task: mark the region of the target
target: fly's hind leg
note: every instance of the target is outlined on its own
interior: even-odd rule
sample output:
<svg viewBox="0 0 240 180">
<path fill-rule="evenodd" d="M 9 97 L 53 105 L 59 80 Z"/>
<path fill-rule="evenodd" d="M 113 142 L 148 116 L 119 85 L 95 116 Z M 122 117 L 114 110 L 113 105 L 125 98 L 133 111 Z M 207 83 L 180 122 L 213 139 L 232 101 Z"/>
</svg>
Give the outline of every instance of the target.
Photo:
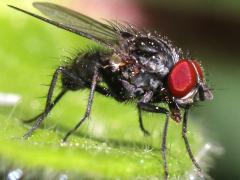
<svg viewBox="0 0 240 180">
<path fill-rule="evenodd" d="M 67 91 L 66 89 L 63 89 L 52 102 L 50 101 L 51 103 L 50 104 L 46 104 L 44 111 L 36 116 L 30 119 L 22 121 L 24 123 L 31 123 L 35 121 L 36 119 L 41 118 L 45 115 L 48 114 L 59 101 Z"/>
<path fill-rule="evenodd" d="M 137 106 L 138 110 L 139 122 L 139 126 L 144 135 L 149 136 L 150 134 L 144 127 L 142 117 L 142 112 L 141 107 L 138 102 Z"/>
<path fill-rule="evenodd" d="M 82 83 L 82 81 L 74 75 L 66 70 L 64 67 L 59 67 L 54 73 L 50 86 L 48 93 L 45 107 L 44 111 L 35 117 L 31 119 L 26 121 L 26 122 L 30 122 L 35 121 L 32 127 L 24 134 L 23 138 L 25 138 L 25 139 L 31 136 L 34 131 L 39 127 L 42 122 L 53 108 L 59 101 L 67 91 L 67 89 L 63 89 L 58 95 L 53 102 L 52 99 L 53 94 L 58 78 L 59 74 L 61 74 L 61 73 L 68 77 L 73 79 L 80 83 Z"/>
<path fill-rule="evenodd" d="M 65 142 L 66 142 L 66 141 L 70 135 L 76 131 L 84 122 L 89 116 L 90 114 L 93 101 L 94 93 L 96 89 L 97 83 L 97 81 L 99 77 L 98 70 L 96 66 L 94 69 L 94 72 L 91 84 L 90 93 L 89 95 L 87 107 L 84 115 L 80 121 L 76 125 L 76 126 L 65 135 L 62 141 Z"/>
<path fill-rule="evenodd" d="M 63 68 L 61 67 L 59 67 L 54 73 L 50 86 L 47 97 L 47 99 L 44 111 L 35 117 L 29 120 L 26 121 L 29 122 L 36 120 L 35 121 L 35 122 L 31 128 L 24 134 L 23 138 L 28 138 L 32 134 L 34 130 L 38 128 L 41 123 L 45 118 L 54 106 L 55 105 L 51 102 L 52 98 L 53 92 L 55 88 L 59 74 L 62 72 Z M 55 103 L 59 101 L 61 97 L 65 94 L 65 90 L 64 89 L 55 100 L 56 101 Z"/>
</svg>

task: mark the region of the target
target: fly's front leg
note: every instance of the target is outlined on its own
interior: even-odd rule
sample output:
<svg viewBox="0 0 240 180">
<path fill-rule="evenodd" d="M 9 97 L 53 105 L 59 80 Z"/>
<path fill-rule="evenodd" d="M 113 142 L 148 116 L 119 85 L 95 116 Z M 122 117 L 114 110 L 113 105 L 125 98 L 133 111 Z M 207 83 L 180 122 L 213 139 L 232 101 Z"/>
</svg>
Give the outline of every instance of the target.
<svg viewBox="0 0 240 180">
<path fill-rule="evenodd" d="M 201 168 L 197 162 L 194 157 L 191 149 L 190 146 L 187 136 L 187 127 L 188 117 L 188 113 L 189 107 L 186 107 L 185 109 L 183 121 L 182 132 L 182 136 L 184 140 L 186 149 L 187 149 L 187 151 L 192 162 L 197 169 L 200 175 L 202 176 L 202 172 Z"/>
<path fill-rule="evenodd" d="M 156 106 L 146 103 L 139 102 L 139 107 L 143 110 L 147 112 L 160 113 L 165 114 L 166 116 L 163 132 L 162 138 L 161 151 L 163 160 L 164 172 L 164 178 L 165 180 L 168 179 L 168 169 L 166 157 L 166 144 L 167 134 L 169 119 L 169 111 L 167 109 L 160 107 Z"/>
<path fill-rule="evenodd" d="M 144 134 L 145 135 L 149 136 L 150 134 L 144 127 L 142 117 L 142 105 L 143 107 L 145 103 L 146 105 L 148 101 L 149 102 L 151 99 L 153 95 L 153 92 L 151 91 L 147 91 L 149 92 L 146 92 L 142 98 L 137 104 L 139 120 L 139 125 L 141 130 Z"/>
<path fill-rule="evenodd" d="M 65 142 L 71 134 L 75 132 L 83 123 L 89 116 L 90 114 L 93 101 L 94 93 L 96 88 L 98 77 L 99 79 L 98 70 L 95 66 L 94 74 L 92 80 L 90 92 L 89 96 L 88 101 L 87 107 L 85 113 L 83 117 L 77 125 L 71 130 L 67 133 L 63 139 L 63 142 Z"/>
<path fill-rule="evenodd" d="M 138 110 L 139 122 L 139 126 L 141 130 L 144 134 L 145 135 L 149 136 L 150 134 L 144 127 L 142 117 L 141 107 L 139 103 L 137 105 Z"/>
</svg>

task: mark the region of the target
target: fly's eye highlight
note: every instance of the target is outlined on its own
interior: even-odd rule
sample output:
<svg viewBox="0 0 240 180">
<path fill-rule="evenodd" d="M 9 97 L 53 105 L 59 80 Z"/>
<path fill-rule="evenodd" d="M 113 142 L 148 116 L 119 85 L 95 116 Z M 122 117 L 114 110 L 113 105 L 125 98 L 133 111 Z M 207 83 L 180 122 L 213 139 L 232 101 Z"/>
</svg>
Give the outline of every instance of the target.
<svg viewBox="0 0 240 180">
<path fill-rule="evenodd" d="M 203 76 L 199 63 L 195 62 L 195 61 L 190 61 L 186 59 L 181 59 L 183 60 L 179 60 L 172 69 L 169 74 L 167 81 L 168 88 L 172 96 L 173 96 L 177 98 L 181 98 L 185 96 L 196 86 L 197 82 L 197 74 L 194 66 L 195 65 L 199 75 L 202 80 Z M 192 62 L 195 64 L 193 66 Z"/>
<path fill-rule="evenodd" d="M 203 81 L 204 79 L 202 68 L 199 62 L 195 60 L 193 61 L 192 62 L 196 68 L 198 74 L 201 80 Z"/>
</svg>

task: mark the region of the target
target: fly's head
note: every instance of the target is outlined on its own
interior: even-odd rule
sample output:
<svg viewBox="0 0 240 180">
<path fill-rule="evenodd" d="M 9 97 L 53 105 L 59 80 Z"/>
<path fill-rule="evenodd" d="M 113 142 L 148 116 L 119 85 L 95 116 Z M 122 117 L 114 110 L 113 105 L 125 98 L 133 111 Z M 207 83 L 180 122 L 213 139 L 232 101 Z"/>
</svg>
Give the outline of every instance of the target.
<svg viewBox="0 0 240 180">
<path fill-rule="evenodd" d="M 211 91 L 207 86 L 205 83 L 204 74 L 203 75 L 203 70 L 199 62 L 195 60 L 181 59 L 174 65 L 169 74 L 167 80 L 167 87 L 172 97 L 174 98 L 178 105 L 183 107 L 188 106 L 198 101 L 212 100 L 213 99 L 213 95 Z"/>
</svg>

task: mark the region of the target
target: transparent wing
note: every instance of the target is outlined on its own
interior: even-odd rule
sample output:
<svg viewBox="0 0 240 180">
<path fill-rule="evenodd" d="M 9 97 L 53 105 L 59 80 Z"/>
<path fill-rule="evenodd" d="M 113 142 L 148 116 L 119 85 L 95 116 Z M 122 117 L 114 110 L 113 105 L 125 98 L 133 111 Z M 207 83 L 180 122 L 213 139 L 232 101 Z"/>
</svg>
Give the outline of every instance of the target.
<svg viewBox="0 0 240 180">
<path fill-rule="evenodd" d="M 34 5 L 33 6 L 50 19 L 46 18 L 21 9 L 10 5 L 9 6 L 15 9 L 35 17 L 46 22 L 66 30 L 77 34 L 93 40 L 99 42 L 103 43 L 108 45 L 115 44 L 118 42 L 119 33 L 114 27 L 107 24 L 104 24 L 82 14 L 72 10 L 52 3 L 42 2 L 36 2 L 32 4 Z"/>
<path fill-rule="evenodd" d="M 79 31 L 87 33 L 95 37 L 95 38 L 105 42 L 110 42 L 112 43 L 116 41 L 116 33 L 111 26 L 101 23 L 91 18 L 72 10 L 55 4 L 50 3 L 46 3 L 36 2 L 32 5 L 36 8 L 41 12 L 52 20 L 53 20 L 66 25 Z"/>
</svg>

